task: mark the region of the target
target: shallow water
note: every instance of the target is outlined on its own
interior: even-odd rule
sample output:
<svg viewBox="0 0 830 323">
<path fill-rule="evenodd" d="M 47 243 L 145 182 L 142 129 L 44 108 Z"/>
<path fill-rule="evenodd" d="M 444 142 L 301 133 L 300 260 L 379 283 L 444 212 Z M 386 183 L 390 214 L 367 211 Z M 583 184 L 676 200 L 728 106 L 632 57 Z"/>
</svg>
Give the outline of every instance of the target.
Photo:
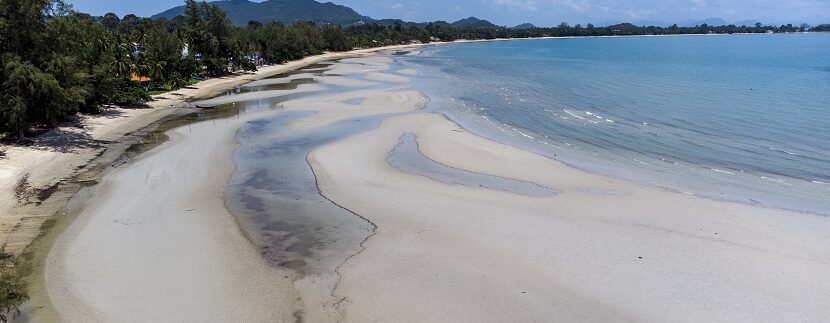
<svg viewBox="0 0 830 323">
<path fill-rule="evenodd" d="M 227 204 L 248 236 L 260 251 L 264 258 L 274 265 L 293 270 L 304 275 L 320 275 L 331 274 L 349 257 L 359 252 L 363 241 L 372 234 L 374 227 L 370 222 L 330 201 L 319 193 L 315 175 L 305 158 L 312 150 L 335 141 L 379 127 L 381 121 L 392 114 L 386 114 L 345 120 L 320 128 L 300 131 L 291 129 L 288 123 L 313 115 L 310 111 L 285 111 L 275 116 L 249 122 L 241 128 L 236 136 L 240 146 L 235 153 L 236 170 L 227 189 Z M 272 109 L 280 109 L 283 99 L 320 95 L 328 96 L 347 91 L 357 91 L 385 86 L 364 82 L 361 73 L 343 76 L 370 85 L 363 87 L 351 87 L 314 83 L 314 88 L 303 93 L 286 95 L 284 90 L 272 88 L 286 84 L 305 84 L 302 77 L 288 82 L 275 78 L 256 86 L 243 86 L 228 95 L 216 98 L 212 102 L 234 102 L 249 105 L 256 101 Z M 360 105 L 364 97 L 350 99 L 345 104 Z M 287 79 L 298 73 L 280 76 Z"/>
<path fill-rule="evenodd" d="M 399 143 L 387 156 L 388 163 L 398 170 L 405 173 L 422 176 L 447 184 L 461 185 L 470 187 L 509 192 L 516 194 L 537 197 L 549 197 L 557 194 L 556 190 L 534 183 L 473 172 L 448 166 L 437 162 L 422 154 L 418 147 L 416 136 L 411 133 L 407 133 L 400 137 Z"/>
<path fill-rule="evenodd" d="M 275 117 L 250 122 L 240 129 L 238 136 L 240 146 L 235 155 L 237 170 L 228 189 L 229 193 L 228 204 L 259 248 L 266 259 L 277 265 L 309 274 L 333 272 L 348 256 L 359 252 L 361 242 L 370 235 L 374 228 L 371 224 L 347 210 L 334 204 L 319 194 L 314 173 L 306 160 L 306 155 L 314 149 L 339 139 L 377 127 L 384 116 L 347 120 L 319 129 L 308 131 L 293 131 L 287 125 L 292 121 L 312 114 L 307 112 L 284 112 Z"/>
<path fill-rule="evenodd" d="M 421 71 L 413 79 L 431 99 L 429 109 L 446 114 L 466 128 L 480 135 L 547 155 L 582 169 L 708 197 L 830 215 L 830 100 L 830 60 L 830 34 L 787 35 L 648 37 L 536 40 L 458 44 L 424 49 L 420 55 L 394 57 L 402 64 Z"/>
</svg>

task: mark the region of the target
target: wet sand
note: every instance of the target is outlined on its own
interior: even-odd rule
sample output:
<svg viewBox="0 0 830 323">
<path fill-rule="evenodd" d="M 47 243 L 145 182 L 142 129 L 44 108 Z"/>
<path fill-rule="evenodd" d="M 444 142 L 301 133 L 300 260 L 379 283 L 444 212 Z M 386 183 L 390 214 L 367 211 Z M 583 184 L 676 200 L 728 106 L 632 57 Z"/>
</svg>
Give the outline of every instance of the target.
<svg viewBox="0 0 830 323">
<path fill-rule="evenodd" d="M 224 206 L 224 190 L 233 169 L 229 152 L 235 148 L 234 129 L 257 115 L 253 114 L 230 122 L 202 123 L 168 132 L 172 140 L 150 152 L 151 156 L 109 173 L 95 189 L 80 215 L 59 238 L 49 255 L 46 271 L 46 283 L 52 303 L 64 321 L 78 322 L 217 321 L 291 321 L 296 300 L 288 274 L 269 266 L 250 245 L 239 230 L 234 219 Z"/>
<path fill-rule="evenodd" d="M 830 313 L 825 305 L 830 299 L 830 284 L 823 277 L 830 273 L 830 218 L 708 200 L 585 173 L 544 157 L 490 141 L 464 131 L 440 115 L 421 113 L 389 119 L 378 129 L 318 149 L 308 156 L 324 195 L 377 224 L 376 234 L 364 244 L 365 250 L 341 267 L 342 279 L 334 293 L 349 300 L 341 307 L 347 322 L 382 321 L 391 317 L 406 321 L 820 321 Z M 388 163 L 387 157 L 405 133 L 415 134 L 423 156 L 457 169 L 535 183 L 560 191 L 555 197 L 537 197 L 440 181 L 424 176 L 402 172 Z"/>
<path fill-rule="evenodd" d="M 107 321 L 130 322 L 195 320 L 202 321 L 291 321 L 301 317 L 313 321 L 336 321 L 340 313 L 333 309 L 331 292 L 339 277 L 335 271 L 349 257 L 362 250 L 361 243 L 375 230 L 371 224 L 332 203 L 327 212 L 340 212 L 331 221 L 321 216 L 304 223 L 290 217 L 266 223 L 266 227 L 275 231 L 290 231 L 297 236 L 317 236 L 323 241 L 304 245 L 305 241 L 272 239 L 264 245 L 251 219 L 232 216 L 226 207 L 228 192 L 233 192 L 232 175 L 236 169 L 233 156 L 245 134 L 236 135 L 240 128 L 257 126 L 266 120 L 275 120 L 273 125 L 287 129 L 280 136 L 292 133 L 301 146 L 292 146 L 291 137 L 283 138 L 284 144 L 273 142 L 275 152 L 288 163 L 299 162 L 297 169 L 307 172 L 308 178 L 298 177 L 297 183 L 307 183 L 319 200 L 307 201 L 312 204 L 327 202 L 317 191 L 313 175 L 305 160 L 305 153 L 292 155 L 278 148 L 300 149 L 316 135 L 322 144 L 337 140 L 349 133 L 376 127 L 381 121 L 370 117 L 420 109 L 426 100 L 416 92 L 384 85 L 352 94 L 334 89 L 345 86 L 357 87 L 360 81 L 344 85 L 342 80 L 329 84 L 318 76 L 316 81 L 284 89 L 274 89 L 275 82 L 264 82 L 259 88 L 194 103 L 238 105 L 243 113 L 238 116 L 193 124 L 166 132 L 170 140 L 142 155 L 138 161 L 113 169 L 89 192 L 78 217 L 58 239 L 49 254 L 45 271 L 47 292 L 57 314 L 65 321 Z M 305 210 L 272 198 L 270 202 L 285 212 L 307 214 L 325 210 L 318 207 Z M 285 243 L 286 249 L 272 257 L 262 248 Z M 274 261 L 278 257 L 289 257 L 292 251 L 309 258 Z M 348 74 L 362 74 L 361 68 L 347 63 L 339 66 L 352 70 Z M 387 60 L 367 57 L 366 61 L 385 67 Z M 356 95 L 363 98 L 360 105 L 351 105 L 345 102 Z M 316 226 L 329 227 L 325 235 L 313 232 Z M 329 229 L 341 227 L 339 236 Z"/>
<path fill-rule="evenodd" d="M 31 146 L 0 144 L 0 194 L 0 242 L 7 245 L 7 251 L 18 256 L 41 232 L 41 226 L 64 209 L 68 201 L 84 184 L 95 180 L 133 144 L 141 142 L 147 128 L 167 118 L 192 111 L 181 107 L 191 106 L 191 101 L 219 95 L 244 84 L 284 73 L 313 73 L 315 70 L 292 72 L 306 66 L 317 67 L 318 63 L 336 59 L 366 56 L 380 51 L 412 48 L 418 45 L 404 45 L 379 48 L 363 49 L 346 52 L 326 53 L 278 65 L 261 66 L 257 72 L 236 74 L 224 77 L 207 79 L 191 86 L 154 96 L 145 108 L 111 108 L 98 115 L 80 115 L 77 122 L 81 127 L 71 125 L 58 127 L 33 139 Z"/>
<path fill-rule="evenodd" d="M 586 173 L 541 156 L 475 136 L 440 115 L 416 111 L 428 101 L 401 75 L 394 74 L 391 58 L 382 55 L 343 61 L 313 77 L 319 82 L 261 96 L 244 93 L 218 100 L 268 100 L 275 95 L 305 94 L 280 104 L 278 108 L 170 131 L 171 140 L 144 155 L 139 161 L 110 172 L 92 194 L 85 208 L 49 254 L 46 274 L 49 293 L 60 315 L 67 321 L 282 321 L 301 319 L 311 322 L 426 321 L 819 321 L 830 315 L 830 281 L 830 219 L 815 216 L 709 200 Z M 235 211 L 233 198 L 265 211 L 291 206 L 278 200 L 296 193 L 296 203 L 327 203 L 354 224 L 339 231 L 315 230 L 317 226 L 337 226 L 344 221 L 317 218 L 304 222 L 302 216 L 318 216 L 318 209 L 297 207 L 276 226 L 267 227 L 281 212 L 262 215 L 261 223 Z M 288 183 L 308 183 L 310 173 L 316 186 L 309 192 L 250 181 L 270 177 L 237 172 L 248 167 L 233 157 L 237 155 L 264 153 L 262 161 L 283 165 L 268 170 Z M 258 128 L 274 130 L 270 147 L 251 144 Z M 371 124 L 356 131 L 337 132 L 344 123 L 362 121 Z M 295 236 L 261 240 L 262 228 Z M 244 198 L 245 194 L 256 196 L 261 204 Z M 314 239 L 293 241 L 301 233 Z M 316 223 L 310 232 L 303 224 Z M 262 251 L 278 245 L 272 253 Z"/>
</svg>

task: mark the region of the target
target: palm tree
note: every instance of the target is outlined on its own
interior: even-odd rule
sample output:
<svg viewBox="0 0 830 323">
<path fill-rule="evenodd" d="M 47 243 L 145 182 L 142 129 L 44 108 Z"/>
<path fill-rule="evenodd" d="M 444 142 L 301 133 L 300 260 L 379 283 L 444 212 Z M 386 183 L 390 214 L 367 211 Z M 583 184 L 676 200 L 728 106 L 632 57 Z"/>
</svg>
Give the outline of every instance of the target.
<svg viewBox="0 0 830 323">
<path fill-rule="evenodd" d="M 148 76 L 148 69 L 149 69 L 145 59 L 139 58 L 138 59 L 134 59 L 132 65 L 131 63 L 130 68 L 131 74 L 135 74 L 136 76 L 141 77 Z"/>
<path fill-rule="evenodd" d="M 161 78 L 164 74 L 167 63 L 166 61 L 160 59 L 155 55 L 149 55 L 146 60 L 146 72 L 147 76 L 151 79 L 150 82 L 151 82 L 155 79 Z M 148 90 L 150 87 L 150 83 L 148 83 Z"/>
<path fill-rule="evenodd" d="M 147 31 L 145 27 L 140 25 L 136 27 L 132 34 L 132 38 L 134 42 L 140 45 L 143 45 L 145 41 L 146 37 Z"/>
<path fill-rule="evenodd" d="M 113 40 L 115 44 L 113 47 L 113 69 L 118 77 L 129 77 L 134 65 L 134 59 L 132 53 L 132 45 L 121 36 L 116 35 Z"/>
</svg>

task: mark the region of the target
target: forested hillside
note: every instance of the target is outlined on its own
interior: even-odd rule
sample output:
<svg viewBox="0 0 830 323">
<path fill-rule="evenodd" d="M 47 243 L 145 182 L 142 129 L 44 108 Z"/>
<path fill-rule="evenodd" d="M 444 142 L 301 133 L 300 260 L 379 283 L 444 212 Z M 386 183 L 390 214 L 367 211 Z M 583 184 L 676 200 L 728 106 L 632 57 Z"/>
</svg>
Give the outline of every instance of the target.
<svg viewBox="0 0 830 323">
<path fill-rule="evenodd" d="M 334 4 L 330 2 L 322 3 L 312 0 L 270 0 L 259 3 L 246 0 L 232 0 L 228 1 L 218 1 L 208 2 L 208 5 L 215 6 L 224 11 L 232 23 L 237 26 L 245 26 L 250 21 L 257 21 L 261 23 L 267 23 L 275 21 L 290 24 L 298 21 L 305 22 L 309 21 L 318 24 L 326 24 L 349 25 L 371 22 L 371 18 L 362 16 L 350 8 Z M 164 18 L 172 19 L 185 13 L 187 6 L 179 6 L 150 17 L 154 19 Z"/>
</svg>

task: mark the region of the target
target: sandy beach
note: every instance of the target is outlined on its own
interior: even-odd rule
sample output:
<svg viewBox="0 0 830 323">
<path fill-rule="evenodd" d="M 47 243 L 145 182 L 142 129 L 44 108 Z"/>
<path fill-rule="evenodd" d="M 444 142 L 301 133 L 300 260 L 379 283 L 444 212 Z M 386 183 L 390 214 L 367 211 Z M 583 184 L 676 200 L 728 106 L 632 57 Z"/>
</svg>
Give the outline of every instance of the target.
<svg viewBox="0 0 830 323">
<path fill-rule="evenodd" d="M 109 108 L 99 115 L 81 115 L 76 125 L 61 126 L 33 139 L 33 143 L 27 146 L 11 145 L 0 145 L 0 152 L 4 153 L 0 160 L 0 218 L 0 242 L 7 245 L 6 251 L 17 256 L 40 234 L 41 225 L 64 208 L 68 199 L 87 182 L 94 180 L 130 146 L 138 142 L 161 120 L 181 114 L 192 112 L 189 102 L 219 95 L 238 86 L 328 60 L 369 55 L 377 51 L 413 47 L 409 46 L 392 46 L 392 47 L 356 50 L 348 52 L 323 54 L 280 65 L 261 66 L 258 71 L 205 80 L 191 86 L 155 96 L 144 108 Z"/>
<path fill-rule="evenodd" d="M 294 298 L 287 275 L 268 266 L 239 231 L 233 218 L 225 209 L 222 194 L 233 168 L 229 152 L 235 145 L 233 128 L 256 116 L 252 115 L 231 122 L 203 123 L 173 131 L 171 144 L 161 146 L 152 156 L 108 174 L 95 188 L 83 211 L 56 243 L 47 262 L 46 281 L 52 300 L 64 321 L 138 322 L 157 321 L 286 321 L 291 317 Z M 170 145 L 182 145 L 190 149 L 168 149 Z M 210 142 L 208 146 L 193 143 L 204 141 Z"/>
<path fill-rule="evenodd" d="M 237 128 L 251 121 L 292 110 L 314 111 L 318 114 L 290 126 L 299 129 L 324 126 L 343 119 L 381 113 L 413 111 L 423 106 L 424 97 L 414 92 L 391 87 L 389 91 L 367 91 L 322 97 L 316 100 L 302 99 L 287 102 L 278 110 L 266 109 L 232 118 L 194 124 L 168 132 L 170 141 L 154 149 L 134 163 L 116 168 L 105 175 L 100 183 L 83 194 L 91 197 L 83 201 L 82 211 L 56 242 L 47 259 L 45 278 L 49 297 L 61 319 L 67 321 L 108 321 L 129 322 L 198 320 L 203 321 L 289 321 L 300 315 L 319 320 L 334 320 L 337 314 L 323 310 L 305 311 L 305 303 L 315 306 L 331 302 L 328 287 L 333 282 L 328 276 L 300 277 L 293 271 L 272 267 L 257 253 L 225 207 L 224 190 L 234 169 L 232 158 Z M 319 84 L 303 84 L 294 89 L 263 94 L 274 96 L 320 91 L 329 80 L 322 79 Z M 364 98 L 362 104 L 353 106 L 342 102 L 354 96 Z M 249 93 L 235 95 L 231 101 L 252 99 Z M 382 64 L 387 59 L 367 58 Z M 178 172 L 179 167 L 187 168 L 187 172 Z M 99 266 L 112 261 L 113 266 Z M 190 149 L 177 149 L 182 144 Z"/>
<path fill-rule="evenodd" d="M 226 119 L 198 123 L 169 131 L 170 140 L 127 164 L 106 171 L 99 184 L 85 189 L 77 217 L 57 240 L 46 259 L 45 288 L 59 320 L 71 322 L 226 321 L 388 322 L 623 321 L 821 321 L 830 315 L 830 281 L 830 218 L 712 200 L 591 174 L 538 155 L 476 136 L 439 114 L 418 111 L 429 101 L 407 78 L 418 70 L 393 70 L 393 60 L 388 53 L 337 61 L 323 72 L 304 75 L 315 80 L 294 89 L 244 93 L 214 98 L 212 104 L 292 96 L 275 109 L 262 109 Z M 236 171 L 233 154 L 240 145 L 238 132 L 285 114 L 308 112 L 284 124 L 289 134 L 315 134 L 352 120 L 382 120 L 367 131 L 322 143 L 303 156 L 324 199 L 372 226 L 371 232 L 349 237 L 359 243 L 341 247 L 335 242 L 315 250 L 306 262 L 319 265 L 312 272 L 271 263 L 241 217 L 229 211 L 227 192 Z M 268 79 L 258 85 L 285 83 L 290 80 Z"/>
<path fill-rule="evenodd" d="M 76 122 L 60 126 L 44 134 L 31 139 L 32 143 L 28 145 L 0 145 L 0 178 L 3 184 L 0 189 L 0 242 L 6 246 L 5 251 L 13 255 L 20 255 L 26 252 L 35 271 L 28 279 L 34 288 L 29 295 L 33 298 L 24 308 L 22 319 L 39 318 L 40 308 L 50 308 L 49 301 L 43 286 L 43 262 L 50 245 L 54 242 L 56 234 L 47 236 L 36 248 L 27 249 L 37 238 L 51 232 L 50 220 L 57 220 L 58 232 L 66 226 L 64 219 L 69 212 L 70 199 L 85 187 L 96 183 L 114 166 L 122 164 L 129 149 L 143 143 L 144 138 L 152 133 L 167 120 L 175 119 L 198 110 L 193 108 L 191 102 L 216 96 L 243 85 L 275 75 L 292 71 L 329 60 L 370 55 L 378 51 L 413 47 L 409 46 L 393 46 L 384 48 L 362 49 L 348 52 L 330 53 L 314 56 L 280 65 L 261 66 L 257 72 L 237 74 L 225 77 L 208 79 L 191 86 L 155 96 L 145 107 L 133 108 L 109 108 L 99 115 L 80 115 Z"/>
</svg>

